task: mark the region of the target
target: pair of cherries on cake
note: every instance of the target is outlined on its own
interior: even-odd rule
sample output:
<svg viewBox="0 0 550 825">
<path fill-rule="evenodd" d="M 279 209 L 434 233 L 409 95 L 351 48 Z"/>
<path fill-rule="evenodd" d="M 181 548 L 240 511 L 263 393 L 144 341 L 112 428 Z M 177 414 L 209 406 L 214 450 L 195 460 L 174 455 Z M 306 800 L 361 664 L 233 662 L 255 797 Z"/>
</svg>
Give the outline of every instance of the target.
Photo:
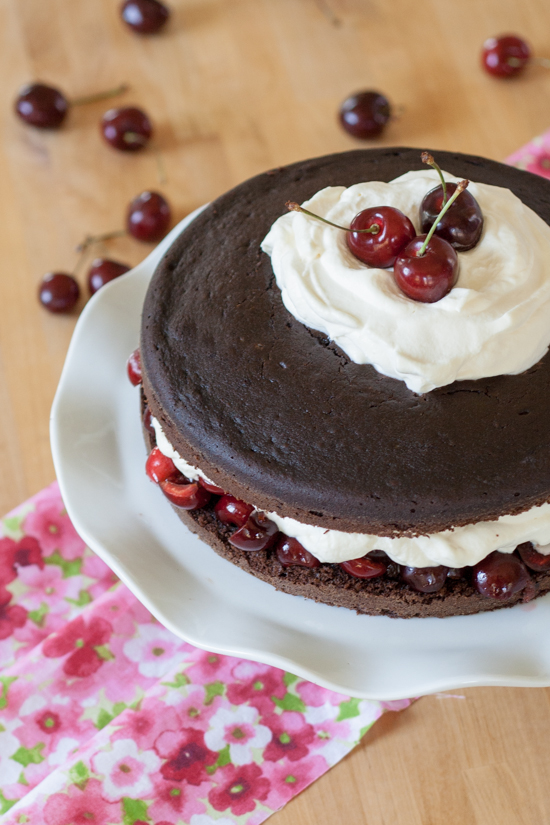
<svg viewBox="0 0 550 825">
<path fill-rule="evenodd" d="M 436 170 L 442 182 L 424 196 L 420 206 L 420 221 L 423 234 L 417 235 L 411 220 L 400 210 L 389 206 L 372 207 L 359 212 L 353 219 L 349 228 L 342 227 L 305 209 L 295 202 L 287 202 L 288 210 L 301 212 L 346 232 L 347 247 L 356 258 L 369 266 L 379 268 L 393 268 L 393 275 L 400 290 L 411 299 L 425 303 L 433 303 L 446 296 L 457 282 L 459 266 L 457 251 L 466 251 L 474 247 L 480 239 L 483 226 L 483 215 L 475 198 L 467 191 L 468 181 L 463 180 L 458 183 L 446 182 L 441 170 L 430 153 L 422 152 L 422 161 Z"/>
</svg>

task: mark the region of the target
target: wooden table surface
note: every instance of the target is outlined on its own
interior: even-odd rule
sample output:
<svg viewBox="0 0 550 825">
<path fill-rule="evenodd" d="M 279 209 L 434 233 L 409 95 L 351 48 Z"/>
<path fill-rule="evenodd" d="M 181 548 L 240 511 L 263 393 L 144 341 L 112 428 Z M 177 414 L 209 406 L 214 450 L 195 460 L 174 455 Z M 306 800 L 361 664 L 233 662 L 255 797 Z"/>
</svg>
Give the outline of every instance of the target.
<svg viewBox="0 0 550 825">
<path fill-rule="evenodd" d="M 87 234 L 121 227 L 127 202 L 144 188 L 161 188 L 173 205 L 176 220 L 254 173 L 303 158 L 357 147 L 359 143 L 341 131 L 335 116 L 340 102 L 353 91 L 371 88 L 384 92 L 401 113 L 375 145 L 406 145 L 472 152 L 499 160 L 550 126 L 550 72 L 535 65 L 511 83 L 494 80 L 479 69 L 479 50 L 486 36 L 515 31 L 528 39 L 539 56 L 550 56 L 550 4 L 544 0 L 416 0 L 171 0 L 174 15 L 164 34 L 147 38 L 130 33 L 118 18 L 118 0 L 0 0 L 0 124 L 0 227 L 2 262 L 0 281 L 0 506 L 3 513 L 54 480 L 48 433 L 49 411 L 77 315 L 53 317 L 36 302 L 37 281 L 47 270 L 72 270 L 77 260 L 75 246 Z M 405 712 L 384 717 L 350 756 L 275 816 L 276 824 L 355 825 L 536 825 L 550 822 L 550 689 L 479 688 L 455 691 L 456 696 L 425 697 Z M 19 86 L 35 78 L 55 84 L 74 97 L 126 82 L 132 87 L 119 103 L 142 105 L 152 118 L 169 182 L 159 187 L 155 153 L 123 154 L 101 143 L 97 122 L 109 104 L 100 103 L 73 110 L 60 132 L 29 129 L 13 116 L 12 103 Z M 136 264 L 149 252 L 150 247 L 124 237 L 92 251 Z"/>
</svg>

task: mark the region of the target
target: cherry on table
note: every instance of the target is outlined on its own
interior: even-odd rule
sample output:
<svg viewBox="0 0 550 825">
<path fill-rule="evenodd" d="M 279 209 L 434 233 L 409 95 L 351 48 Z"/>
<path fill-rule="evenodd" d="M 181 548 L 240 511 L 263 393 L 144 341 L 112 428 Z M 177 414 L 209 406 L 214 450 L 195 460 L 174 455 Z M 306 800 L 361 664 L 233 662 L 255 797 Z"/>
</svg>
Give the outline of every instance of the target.
<svg viewBox="0 0 550 825">
<path fill-rule="evenodd" d="M 57 88 L 41 83 L 34 83 L 25 85 L 20 91 L 15 102 L 15 112 L 26 123 L 41 129 L 56 129 L 61 126 L 70 107 L 91 103 L 121 94 L 127 90 L 127 86 L 123 84 L 114 89 L 70 100 Z"/>
<path fill-rule="evenodd" d="M 109 109 L 103 116 L 100 125 L 101 132 L 106 142 L 113 147 L 121 151 L 138 151 L 145 148 L 153 133 L 153 128 L 150 120 L 146 113 L 137 107 L 121 107 Z"/>
<path fill-rule="evenodd" d="M 350 225 L 350 230 L 346 235 L 347 245 L 353 255 L 361 261 L 373 267 L 387 268 L 392 266 L 401 251 L 417 235 L 410 219 L 399 210 L 388 206 L 381 206 L 364 209 L 354 217 Z"/>
<path fill-rule="evenodd" d="M 483 46 L 481 57 L 482 65 L 487 72 L 496 77 L 505 78 L 516 76 L 522 72 L 531 59 L 531 50 L 526 41 L 516 35 L 503 35 L 498 37 L 492 37 L 486 40 Z"/>
<path fill-rule="evenodd" d="M 169 204 L 161 194 L 151 191 L 145 191 L 135 198 L 128 207 L 126 225 L 128 233 L 138 240 L 146 242 L 153 242 L 160 241 L 165 235 L 171 222 L 171 210 Z"/>
<path fill-rule="evenodd" d="M 137 386 L 141 384 L 142 380 L 142 373 L 140 349 L 138 348 L 132 352 L 127 361 L 127 374 L 129 379 L 133 386 Z"/>
<path fill-rule="evenodd" d="M 339 115 L 340 122 L 344 129 L 353 136 L 362 139 L 371 139 L 380 136 L 391 116 L 391 107 L 387 98 L 379 92 L 370 90 L 357 93 L 347 98 L 341 105 Z"/>
<path fill-rule="evenodd" d="M 69 103 L 66 97 L 60 90 L 42 83 L 33 83 L 25 86 L 21 89 L 15 103 L 15 110 L 19 117 L 27 123 L 39 128 L 50 129 L 59 128 L 66 117 L 69 107 Z"/>
<path fill-rule="evenodd" d="M 150 34 L 158 32 L 168 21 L 170 14 L 170 9 L 164 4 L 158 0 L 127 0 L 121 4 L 120 12 L 121 18 L 132 30 L 141 34 Z"/>
<path fill-rule="evenodd" d="M 129 271 L 131 267 L 121 262 L 103 258 L 96 258 L 92 263 L 88 273 L 88 286 L 91 295 L 95 294 L 99 289 L 109 282 Z"/>
<path fill-rule="evenodd" d="M 255 552 L 266 549 L 276 542 L 278 531 L 277 525 L 262 513 L 256 512 L 251 515 L 242 527 L 233 533 L 229 539 L 230 543 L 237 548 L 249 552 Z"/>
<path fill-rule="evenodd" d="M 486 597 L 501 601 L 508 600 L 518 593 L 527 588 L 534 593 L 534 588 L 532 580 L 523 562 L 516 555 L 495 551 L 473 567 L 473 577 L 474 583 L 479 593 Z"/>
<path fill-rule="evenodd" d="M 431 593 L 438 592 L 444 585 L 447 578 L 448 570 L 447 566 L 419 567 L 403 566 L 401 569 L 401 575 L 404 581 L 420 593 Z"/>
<path fill-rule="evenodd" d="M 320 566 L 320 561 L 308 551 L 303 546 L 296 538 L 286 536 L 283 534 L 277 543 L 276 550 L 278 560 L 284 566 L 298 566 L 313 569 Z"/>
<path fill-rule="evenodd" d="M 69 274 L 61 272 L 53 272 L 45 275 L 39 285 L 38 293 L 41 304 L 52 313 L 68 313 L 74 308 L 78 301 L 80 294 L 80 290 L 77 282 L 73 276 Z"/>
<path fill-rule="evenodd" d="M 387 564 L 383 561 L 379 559 L 370 557 L 368 554 L 363 557 L 346 561 L 340 563 L 340 567 L 353 576 L 360 579 L 369 579 L 378 577 L 386 573 L 387 568 Z"/>
</svg>

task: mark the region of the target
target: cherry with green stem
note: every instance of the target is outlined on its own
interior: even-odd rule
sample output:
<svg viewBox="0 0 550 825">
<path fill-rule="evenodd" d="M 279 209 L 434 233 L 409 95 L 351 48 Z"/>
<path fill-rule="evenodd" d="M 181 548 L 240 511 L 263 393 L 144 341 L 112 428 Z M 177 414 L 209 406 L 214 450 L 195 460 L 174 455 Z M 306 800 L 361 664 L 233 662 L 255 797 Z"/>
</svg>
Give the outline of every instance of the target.
<svg viewBox="0 0 550 825">
<path fill-rule="evenodd" d="M 429 152 L 423 152 L 421 156 L 423 162 L 435 169 L 438 173 L 442 184 L 430 190 L 424 197 L 421 203 L 419 215 L 422 232 L 428 232 L 434 223 L 436 223 L 436 234 L 448 242 L 456 251 L 466 251 L 473 248 L 480 240 L 484 222 L 482 211 L 477 201 L 469 191 L 462 192 L 451 210 L 442 217 L 440 213 L 448 198 L 456 189 L 455 183 L 445 181 L 442 171 Z"/>
<path fill-rule="evenodd" d="M 129 235 L 143 242 L 158 242 L 165 236 L 171 221 L 171 208 L 167 201 L 160 193 L 146 190 L 139 195 L 128 205 L 126 217 L 126 228 L 109 232 L 94 236 L 87 236 L 77 247 L 77 251 L 84 251 L 93 244 Z"/>
<path fill-rule="evenodd" d="M 294 202 L 289 201 L 286 205 L 289 210 L 301 212 L 339 230 L 346 232 L 346 240 L 348 248 L 357 259 L 370 266 L 380 268 L 387 268 L 392 266 L 400 252 L 415 236 L 414 226 L 407 216 L 395 208 L 387 206 L 372 207 L 361 211 L 353 219 L 349 228 L 343 227 L 313 213 Z"/>
<path fill-rule="evenodd" d="M 80 287 L 75 277 L 83 262 L 86 252 L 82 249 L 72 274 L 61 272 L 48 272 L 40 281 L 38 289 L 38 297 L 41 304 L 50 312 L 57 314 L 65 314 L 71 312 L 77 304 L 80 297 Z"/>
<path fill-rule="evenodd" d="M 367 140 L 378 137 L 383 131 L 392 116 L 391 106 L 387 98 L 377 91 L 367 90 L 355 94 L 347 98 L 341 105 L 339 113 L 339 119 L 342 126 L 348 133 L 357 138 Z"/>
<path fill-rule="evenodd" d="M 100 131 L 106 142 L 114 148 L 123 151 L 139 151 L 147 145 L 153 133 L 153 126 L 147 114 L 137 107 L 120 107 L 110 109 L 103 115 L 100 125 Z"/>
<path fill-rule="evenodd" d="M 123 94 L 129 88 L 127 84 L 122 84 L 115 88 L 110 90 L 69 100 L 61 91 L 54 87 L 41 83 L 33 83 L 25 86 L 21 89 L 15 103 L 15 112 L 24 122 L 38 128 L 47 129 L 57 129 L 63 124 L 70 107 L 86 105 Z"/>
<path fill-rule="evenodd" d="M 458 278 L 458 256 L 453 247 L 445 240 L 435 234 L 438 223 L 469 184 L 467 180 L 462 180 L 456 185 L 456 189 L 449 198 L 427 234 L 415 237 L 404 249 L 395 261 L 393 273 L 397 284 L 403 293 L 414 300 L 425 303 L 432 303 L 440 300 L 452 289 Z"/>
<path fill-rule="evenodd" d="M 91 295 L 95 293 L 106 284 L 129 271 L 131 267 L 124 263 L 110 259 L 100 257 L 93 260 L 87 276 L 88 288 Z"/>
<path fill-rule="evenodd" d="M 463 180 L 456 185 L 456 189 L 443 206 L 438 217 L 438 223 L 449 210 L 452 205 L 463 191 L 467 188 L 469 181 Z M 421 248 L 418 256 L 421 257 L 425 254 L 426 248 L 437 228 L 437 224 L 434 222 L 427 235 Z"/>
<path fill-rule="evenodd" d="M 443 195 L 442 206 L 446 203 L 447 199 L 447 184 L 441 169 L 431 154 L 424 150 L 421 154 L 421 159 L 423 163 L 432 167 L 438 174 L 440 178 L 441 182 L 441 186 L 443 191 Z"/>
<path fill-rule="evenodd" d="M 154 34 L 163 28 L 166 24 L 170 16 L 170 9 L 159 0 L 125 0 L 122 5 L 120 11 L 120 15 L 129 28 L 140 34 Z"/>
</svg>

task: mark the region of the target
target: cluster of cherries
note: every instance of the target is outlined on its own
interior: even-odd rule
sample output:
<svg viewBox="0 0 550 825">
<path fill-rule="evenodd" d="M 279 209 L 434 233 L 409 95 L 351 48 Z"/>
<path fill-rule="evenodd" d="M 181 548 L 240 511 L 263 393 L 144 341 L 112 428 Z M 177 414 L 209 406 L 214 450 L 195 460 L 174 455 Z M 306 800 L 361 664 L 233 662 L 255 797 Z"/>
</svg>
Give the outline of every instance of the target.
<svg viewBox="0 0 550 825">
<path fill-rule="evenodd" d="M 174 505 L 186 510 L 200 509 L 211 503 L 212 496 L 219 497 L 214 506 L 214 512 L 220 523 L 236 528 L 227 541 L 236 548 L 248 552 L 256 552 L 273 547 L 282 567 L 295 566 L 313 569 L 322 565 L 297 539 L 279 532 L 277 525 L 261 512 L 255 511 L 253 506 L 228 494 L 220 487 L 201 478 L 192 482 L 178 470 L 171 459 L 163 454 L 158 447 L 154 447 L 147 458 L 146 471 L 149 478 L 158 485 L 168 500 Z M 488 598 L 506 601 L 525 589 L 524 600 L 528 600 L 535 595 L 535 586 L 528 569 L 538 572 L 550 571 L 550 557 L 537 552 L 529 542 L 519 546 L 513 555 L 494 551 L 472 569 L 473 582 L 479 593 Z M 468 568 L 451 568 L 444 566 L 417 568 L 395 564 L 383 551 L 375 550 L 360 558 L 339 563 L 340 568 L 357 579 L 368 580 L 386 575 L 390 578 L 400 578 L 417 592 L 429 594 L 440 591 L 448 579 L 458 579 L 467 574 Z M 127 364 L 128 377 L 133 386 L 139 386 L 142 381 L 141 359 L 139 348 L 131 354 Z M 143 417 L 144 427 L 155 437 L 150 410 L 146 406 Z"/>
<path fill-rule="evenodd" d="M 124 84 L 110 90 L 70 100 L 58 89 L 43 83 L 26 84 L 20 91 L 15 102 L 15 111 L 19 118 L 29 125 L 42 129 L 57 129 L 61 127 L 71 107 L 93 103 L 123 94 L 129 88 Z M 109 109 L 103 116 L 100 122 L 100 131 L 105 141 L 115 149 L 132 152 L 143 149 L 149 142 L 153 134 L 153 127 L 150 119 L 144 111 L 138 107 L 129 106 Z"/>
<path fill-rule="evenodd" d="M 427 151 L 421 154 L 422 162 L 436 168 L 442 183 L 425 194 L 420 206 L 420 218 L 423 234 L 417 236 L 413 224 L 407 216 L 396 208 L 387 206 L 373 207 L 361 211 L 353 219 L 349 228 L 339 226 L 290 201 L 285 205 L 292 211 L 298 211 L 346 232 L 347 246 L 356 258 L 371 267 L 384 268 L 393 267 L 393 276 L 400 290 L 411 299 L 426 303 L 436 302 L 447 294 L 457 282 L 459 265 L 457 251 L 465 251 L 474 247 L 480 239 L 483 226 L 483 216 L 478 203 L 466 189 L 469 181 L 461 181 L 457 184 L 446 182 L 438 165 Z"/>
<path fill-rule="evenodd" d="M 171 209 L 169 203 L 160 193 L 146 190 L 131 201 L 126 211 L 126 229 L 86 238 L 79 248 L 84 253 L 91 244 L 127 234 L 142 242 L 158 242 L 165 236 L 171 221 Z M 74 275 L 62 272 L 52 272 L 45 275 L 39 284 L 38 293 L 39 300 L 45 308 L 54 313 L 68 313 L 75 307 L 80 297 L 80 287 Z M 127 272 L 130 268 L 127 264 L 107 258 L 96 258 L 92 263 L 87 275 L 88 288 L 91 296 L 107 283 Z"/>
<path fill-rule="evenodd" d="M 378 91 L 369 90 L 359 92 L 346 98 L 339 108 L 339 121 L 344 129 L 355 138 L 370 140 L 381 135 L 389 121 L 394 117 L 391 105 L 387 97 Z M 483 68 L 494 77 L 503 78 L 510 78 L 522 73 L 530 62 L 537 62 L 550 68 L 550 61 L 543 58 L 533 58 L 530 47 L 524 39 L 515 35 L 503 35 L 498 37 L 492 37 L 486 40 L 482 48 L 481 61 Z"/>
<path fill-rule="evenodd" d="M 128 88 L 124 85 L 105 92 L 70 100 L 57 88 L 41 83 L 32 83 L 21 89 L 15 103 L 16 114 L 26 123 L 41 129 L 56 129 L 61 127 L 71 107 L 95 102 L 121 94 Z M 86 249 L 91 243 L 126 234 L 145 242 L 157 242 L 164 237 L 171 221 L 171 209 L 165 198 L 157 192 L 145 191 L 132 200 L 126 210 L 126 229 L 93 238 L 87 238 L 81 248 Z M 147 114 L 138 107 L 129 106 L 109 109 L 101 119 L 100 130 L 106 142 L 114 148 L 122 151 L 135 152 L 146 147 L 153 135 L 153 126 Z M 38 293 L 41 304 L 53 313 L 71 312 L 80 298 L 80 288 L 74 275 L 62 272 L 52 272 L 45 275 L 39 286 Z M 132 30 L 141 34 L 157 33 L 169 19 L 170 9 L 159 0 L 125 0 L 120 7 L 121 18 Z M 106 283 L 131 269 L 126 264 L 106 258 L 95 258 L 87 275 L 88 288 L 91 296 Z"/>
</svg>

